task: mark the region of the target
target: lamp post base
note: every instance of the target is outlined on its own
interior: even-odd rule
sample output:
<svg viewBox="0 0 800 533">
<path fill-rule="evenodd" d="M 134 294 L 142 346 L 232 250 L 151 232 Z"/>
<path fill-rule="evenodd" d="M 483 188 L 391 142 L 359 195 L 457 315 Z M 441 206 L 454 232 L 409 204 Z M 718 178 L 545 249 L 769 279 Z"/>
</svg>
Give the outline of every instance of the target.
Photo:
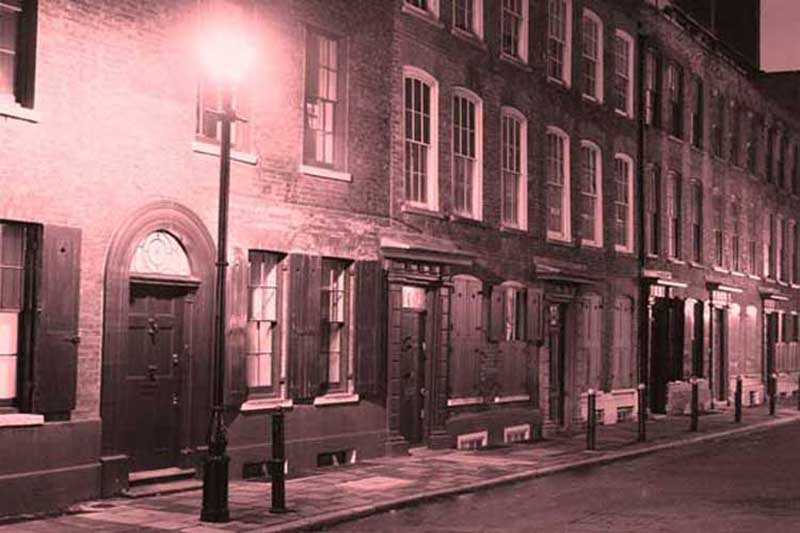
<svg viewBox="0 0 800 533">
<path fill-rule="evenodd" d="M 229 457 L 225 454 L 217 456 L 209 456 L 206 460 L 204 467 L 203 490 L 203 501 L 201 515 L 201 521 L 208 522 L 225 522 L 229 521 L 228 497 L 228 475 Z"/>
</svg>

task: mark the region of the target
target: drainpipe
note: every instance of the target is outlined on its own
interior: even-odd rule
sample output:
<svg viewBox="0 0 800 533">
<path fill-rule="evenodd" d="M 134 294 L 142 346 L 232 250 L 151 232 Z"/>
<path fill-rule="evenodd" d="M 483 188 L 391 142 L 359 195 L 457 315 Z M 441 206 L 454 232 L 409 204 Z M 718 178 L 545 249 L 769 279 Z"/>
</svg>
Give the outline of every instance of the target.
<svg viewBox="0 0 800 533">
<path fill-rule="evenodd" d="M 638 248 L 639 270 L 637 276 L 639 280 L 640 292 L 638 309 L 639 315 L 639 382 L 645 384 L 645 397 L 649 399 L 648 382 L 648 363 L 650 328 L 649 309 L 649 285 L 642 276 L 642 272 L 646 265 L 645 226 L 645 166 L 644 162 L 645 152 L 645 96 L 644 91 L 645 57 L 644 51 L 647 43 L 647 36 L 639 20 L 637 35 L 637 72 L 636 81 L 637 113 L 637 180 L 638 200 L 637 205 L 639 250 Z M 650 404 L 648 399 L 644 405 Z"/>
</svg>

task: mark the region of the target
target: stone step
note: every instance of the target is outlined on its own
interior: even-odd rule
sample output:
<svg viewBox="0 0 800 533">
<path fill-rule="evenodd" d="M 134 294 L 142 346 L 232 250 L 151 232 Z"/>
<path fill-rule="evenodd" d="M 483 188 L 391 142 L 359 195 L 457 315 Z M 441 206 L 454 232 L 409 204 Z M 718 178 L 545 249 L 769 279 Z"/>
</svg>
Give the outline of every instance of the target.
<svg viewBox="0 0 800 533">
<path fill-rule="evenodd" d="M 134 472 L 130 473 L 128 478 L 130 487 L 142 485 L 190 479 L 194 478 L 196 473 L 194 468 L 184 468 L 170 467 L 159 469 Z"/>
<path fill-rule="evenodd" d="M 152 496 L 170 494 L 202 489 L 202 480 L 191 478 L 193 479 L 186 479 L 161 482 L 154 482 L 132 486 L 122 493 L 123 496 L 129 498 L 142 498 Z"/>
</svg>

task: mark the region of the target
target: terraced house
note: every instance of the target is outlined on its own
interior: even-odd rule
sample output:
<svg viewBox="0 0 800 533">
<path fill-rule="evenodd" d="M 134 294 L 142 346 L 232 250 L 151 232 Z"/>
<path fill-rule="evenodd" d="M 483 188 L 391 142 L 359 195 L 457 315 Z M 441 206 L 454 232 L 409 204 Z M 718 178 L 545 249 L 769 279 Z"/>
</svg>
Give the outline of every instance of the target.
<svg viewBox="0 0 800 533">
<path fill-rule="evenodd" d="M 214 280 L 220 167 L 220 88 L 203 73 L 195 52 L 210 22 L 240 29 L 256 42 L 255 61 L 232 99 L 239 117 L 232 131 L 224 395 L 232 478 L 261 473 L 270 452 L 270 413 L 285 408 L 289 473 L 428 446 L 467 449 L 528 439 L 581 427 L 589 388 L 598 391 L 598 415 L 608 424 L 636 415 L 636 383 L 647 382 L 652 412 L 678 407 L 689 375 L 703 376 L 716 404 L 728 402 L 734 375 L 743 374 L 754 403 L 762 401 L 766 374 L 795 370 L 797 335 L 797 189 L 793 113 L 765 95 L 791 89 L 791 77 L 761 79 L 755 65 L 744 65 L 682 5 L 626 0 L 190 0 L 123 3 L 98 0 L 4 0 L 0 6 L 0 449 L 8 452 L 0 462 L 0 515 L 42 510 L 125 490 L 131 476 L 165 468 L 200 469 L 206 454 L 213 371 Z"/>
</svg>

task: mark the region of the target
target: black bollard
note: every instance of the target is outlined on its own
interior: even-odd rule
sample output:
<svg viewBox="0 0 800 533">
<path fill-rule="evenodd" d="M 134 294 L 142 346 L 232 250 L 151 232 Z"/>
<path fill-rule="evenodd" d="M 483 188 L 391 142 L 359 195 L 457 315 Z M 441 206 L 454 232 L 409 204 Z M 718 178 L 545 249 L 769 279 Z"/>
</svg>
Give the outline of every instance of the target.
<svg viewBox="0 0 800 533">
<path fill-rule="evenodd" d="M 589 389 L 587 395 L 587 450 L 595 450 L 596 446 L 596 395 L 594 389 Z"/>
<path fill-rule="evenodd" d="M 639 383 L 637 387 L 638 417 L 638 442 L 646 442 L 646 411 L 645 388 L 644 383 Z"/>
<path fill-rule="evenodd" d="M 768 383 L 769 403 L 769 412 L 770 416 L 775 416 L 776 412 L 777 388 L 777 373 L 772 373 L 769 377 Z"/>
<path fill-rule="evenodd" d="M 735 423 L 741 423 L 742 417 L 742 376 L 738 375 L 736 379 L 735 400 Z"/>
<path fill-rule="evenodd" d="M 699 389 L 697 379 L 695 376 L 690 379 L 691 387 L 691 416 L 690 431 L 697 432 L 699 423 Z"/>
<path fill-rule="evenodd" d="M 800 375 L 798 375 L 798 383 L 797 396 L 797 400 L 798 410 L 800 410 Z"/>
<path fill-rule="evenodd" d="M 284 415 L 283 410 L 279 408 L 272 416 L 272 458 L 268 463 L 268 471 L 271 478 L 271 495 L 272 503 L 270 509 L 270 513 L 284 513 L 288 512 L 285 502 L 285 446 L 284 423 Z"/>
</svg>

